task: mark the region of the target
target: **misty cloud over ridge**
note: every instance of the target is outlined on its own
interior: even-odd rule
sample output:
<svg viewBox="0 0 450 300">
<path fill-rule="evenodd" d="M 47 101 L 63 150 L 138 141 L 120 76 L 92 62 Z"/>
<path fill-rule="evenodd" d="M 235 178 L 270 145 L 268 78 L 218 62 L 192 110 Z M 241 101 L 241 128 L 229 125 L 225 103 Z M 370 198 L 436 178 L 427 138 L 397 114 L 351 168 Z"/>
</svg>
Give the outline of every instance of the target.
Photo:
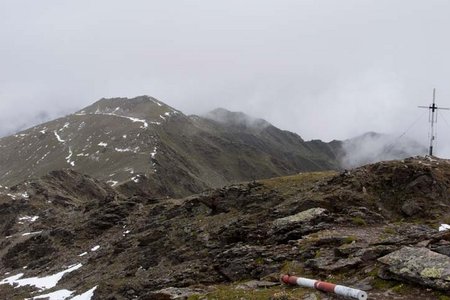
<svg viewBox="0 0 450 300">
<path fill-rule="evenodd" d="M 260 129 L 261 130 L 266 128 L 272 124 L 262 119 L 252 117 L 241 112 L 232 112 L 227 110 L 223 108 L 217 108 L 203 115 L 204 117 L 226 125 L 247 127 L 248 128 Z"/>
<path fill-rule="evenodd" d="M 426 147 L 414 140 L 406 137 L 400 138 L 392 135 L 370 132 L 354 138 L 346 140 L 342 142 L 342 150 L 343 152 L 340 161 L 342 167 L 348 169 L 364 165 L 381 161 L 402 159 L 413 156 L 422 155 L 426 155 L 428 150 Z"/>
</svg>

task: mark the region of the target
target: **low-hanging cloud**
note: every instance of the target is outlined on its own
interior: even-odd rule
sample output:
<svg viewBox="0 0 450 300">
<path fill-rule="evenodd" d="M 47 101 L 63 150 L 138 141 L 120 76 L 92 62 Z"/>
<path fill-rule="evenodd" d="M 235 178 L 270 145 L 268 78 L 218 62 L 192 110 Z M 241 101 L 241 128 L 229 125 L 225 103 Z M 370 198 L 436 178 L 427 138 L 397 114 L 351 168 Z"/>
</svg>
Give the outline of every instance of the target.
<svg viewBox="0 0 450 300">
<path fill-rule="evenodd" d="M 343 152 L 340 160 L 342 168 L 352 168 L 375 162 L 398 159 L 402 159 L 408 157 L 427 154 L 427 148 L 423 145 L 412 139 L 403 137 L 400 138 L 396 136 L 371 132 L 342 142 L 342 148 Z"/>
<path fill-rule="evenodd" d="M 214 110 L 207 113 L 203 115 L 204 117 L 215 121 L 222 124 L 241 127 L 262 130 L 266 128 L 272 124 L 262 119 L 255 118 L 251 116 L 245 114 L 241 112 L 232 112 L 222 108 L 218 108 Z"/>
</svg>

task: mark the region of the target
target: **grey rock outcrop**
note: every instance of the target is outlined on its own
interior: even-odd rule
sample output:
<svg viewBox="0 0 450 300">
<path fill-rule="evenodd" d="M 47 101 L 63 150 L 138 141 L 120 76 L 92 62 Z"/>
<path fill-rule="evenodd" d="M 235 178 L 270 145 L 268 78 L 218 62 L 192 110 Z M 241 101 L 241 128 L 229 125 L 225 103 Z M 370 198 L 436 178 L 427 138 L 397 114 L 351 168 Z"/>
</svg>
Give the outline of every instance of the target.
<svg viewBox="0 0 450 300">
<path fill-rule="evenodd" d="M 394 279 L 415 283 L 437 289 L 444 290 L 450 290 L 450 257 L 432 251 L 426 248 L 403 247 L 399 250 L 391 253 L 377 260 L 385 265 L 385 275 L 391 276 Z"/>
</svg>

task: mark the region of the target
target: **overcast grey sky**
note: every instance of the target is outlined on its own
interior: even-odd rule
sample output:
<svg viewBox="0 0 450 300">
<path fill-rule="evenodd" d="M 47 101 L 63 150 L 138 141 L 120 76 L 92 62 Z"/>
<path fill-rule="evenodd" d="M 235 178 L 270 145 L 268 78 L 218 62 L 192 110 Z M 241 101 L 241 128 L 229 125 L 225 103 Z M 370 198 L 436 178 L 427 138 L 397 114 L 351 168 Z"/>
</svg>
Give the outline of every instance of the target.
<svg viewBox="0 0 450 300">
<path fill-rule="evenodd" d="M 433 86 L 437 88 L 437 104 L 450 107 L 450 0 L 370 0 L 246 0 L 142 1 L 86 0 L 66 1 L 0 0 L 0 136 L 73 111 L 104 97 L 150 95 L 188 114 L 200 114 L 219 106 L 263 118 L 281 128 L 296 132 L 306 139 L 346 139 L 370 130 L 401 135 L 424 112 L 416 106 L 430 104 Z M 450 157 L 450 111 L 439 118 L 437 155 Z M 407 135 L 426 143 L 428 115 L 424 115 Z"/>
</svg>

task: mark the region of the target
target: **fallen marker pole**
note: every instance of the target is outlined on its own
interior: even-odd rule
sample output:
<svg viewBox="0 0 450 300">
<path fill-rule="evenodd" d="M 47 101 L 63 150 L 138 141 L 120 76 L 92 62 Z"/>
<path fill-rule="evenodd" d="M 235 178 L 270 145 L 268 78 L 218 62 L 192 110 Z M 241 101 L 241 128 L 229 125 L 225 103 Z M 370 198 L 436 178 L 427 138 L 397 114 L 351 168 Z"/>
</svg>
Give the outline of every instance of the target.
<svg viewBox="0 0 450 300">
<path fill-rule="evenodd" d="M 327 292 L 334 293 L 338 295 L 355 299 L 360 300 L 364 300 L 368 299 L 367 297 L 367 293 L 361 290 L 356 289 L 323 281 L 315 280 L 299 277 L 287 275 L 282 275 L 281 279 L 283 283 L 290 285 L 295 285 L 312 288 L 322 291 Z"/>
</svg>

